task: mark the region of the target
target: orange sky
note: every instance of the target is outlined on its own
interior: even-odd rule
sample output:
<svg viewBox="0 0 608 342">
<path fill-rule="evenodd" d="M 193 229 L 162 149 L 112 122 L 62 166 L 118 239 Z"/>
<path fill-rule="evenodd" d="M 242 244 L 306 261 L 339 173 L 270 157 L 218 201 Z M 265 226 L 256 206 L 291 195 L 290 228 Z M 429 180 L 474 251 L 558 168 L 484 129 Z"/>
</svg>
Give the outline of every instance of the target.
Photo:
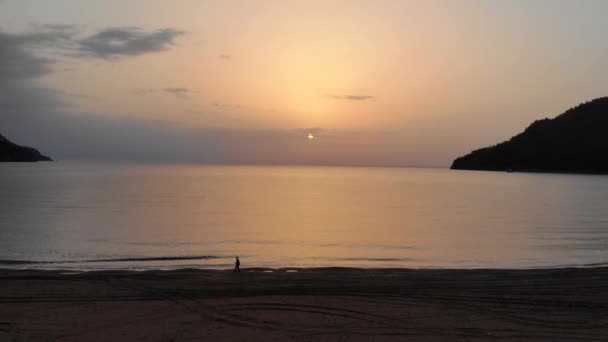
<svg viewBox="0 0 608 342">
<path fill-rule="evenodd" d="M 62 119 L 75 118 L 78 123 L 59 124 L 55 133 L 65 137 L 78 136 L 77 131 L 118 126 L 126 144 L 131 130 L 142 145 L 123 158 L 154 155 L 160 138 L 170 155 L 173 149 L 191 149 L 184 156 L 185 161 L 430 166 L 448 166 L 452 159 L 473 149 L 501 141 L 522 130 L 535 119 L 556 115 L 575 104 L 606 94 L 608 85 L 602 76 L 608 67 L 603 33 L 607 25 L 593 19 L 608 8 L 604 2 L 496 1 L 249 1 L 109 1 L 89 2 L 60 0 L 52 2 L 0 1 L 0 28 L 6 36 L 7 48 L 21 49 L 34 56 L 47 58 L 49 71 L 24 80 L 8 80 L 18 99 L 24 82 L 34 90 L 52 90 Z M 52 120 L 51 113 L 17 122 L 15 118 L 34 114 L 25 109 L 3 117 L 14 130 L 2 132 L 24 141 L 48 146 L 49 153 L 70 158 L 97 158 L 73 147 L 83 142 L 74 137 L 69 144 L 49 135 L 33 138 L 28 133 L 42 120 Z M 153 41 L 127 41 L 130 49 L 111 54 L 98 50 L 112 45 L 86 45 L 87 37 L 99 38 L 94 44 L 107 44 L 95 34 L 111 28 L 119 28 Z M 15 44 L 16 37 L 49 30 L 48 25 L 70 25 L 70 40 L 50 47 L 46 42 Z M 121 148 L 108 141 L 109 150 L 97 154 L 104 159 Z M 172 37 L 153 36 L 162 29 L 175 30 Z M 108 137 L 114 133 L 99 130 L 88 136 Z M 306 139 L 308 131 L 314 131 L 316 139 Z M 27 108 L 14 103 L 10 108 Z"/>
</svg>

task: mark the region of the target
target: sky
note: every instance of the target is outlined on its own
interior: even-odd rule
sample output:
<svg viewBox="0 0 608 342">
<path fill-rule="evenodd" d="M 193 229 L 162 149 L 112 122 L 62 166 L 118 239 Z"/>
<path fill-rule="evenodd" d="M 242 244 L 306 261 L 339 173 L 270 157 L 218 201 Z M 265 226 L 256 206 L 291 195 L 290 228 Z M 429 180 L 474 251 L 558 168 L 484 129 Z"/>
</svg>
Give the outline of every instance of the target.
<svg viewBox="0 0 608 342">
<path fill-rule="evenodd" d="M 608 1 L 405 1 L 293 1 L 111 0 L 97 1 L 65 0 L 0 0 L 0 133 L 17 143 L 33 146 L 56 159 L 188 163 L 291 164 L 432 167 L 449 167 L 453 159 L 481 147 L 492 145 L 517 134 L 535 120 L 555 116 L 580 103 L 608 94 L 608 45 L 606 40 Z"/>
</svg>

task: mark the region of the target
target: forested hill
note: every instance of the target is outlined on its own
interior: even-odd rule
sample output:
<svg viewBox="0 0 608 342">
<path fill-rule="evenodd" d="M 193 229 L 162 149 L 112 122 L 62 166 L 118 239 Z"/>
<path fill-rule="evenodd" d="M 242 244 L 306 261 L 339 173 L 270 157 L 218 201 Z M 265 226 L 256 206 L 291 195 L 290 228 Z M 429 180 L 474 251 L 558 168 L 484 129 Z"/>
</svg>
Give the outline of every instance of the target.
<svg viewBox="0 0 608 342">
<path fill-rule="evenodd" d="M 584 103 L 572 108 L 552 119 L 544 119 L 535 121 L 523 132 L 502 143 L 477 150 L 454 160 L 451 169 L 510 171 L 560 172 L 569 173 L 593 173 L 608 174 L 608 97 L 603 97 Z"/>
<path fill-rule="evenodd" d="M 0 162 L 24 162 L 47 161 L 52 161 L 49 157 L 42 155 L 39 151 L 35 149 L 30 147 L 22 146 L 16 144 L 10 141 L 6 138 L 0 134 Z"/>
</svg>

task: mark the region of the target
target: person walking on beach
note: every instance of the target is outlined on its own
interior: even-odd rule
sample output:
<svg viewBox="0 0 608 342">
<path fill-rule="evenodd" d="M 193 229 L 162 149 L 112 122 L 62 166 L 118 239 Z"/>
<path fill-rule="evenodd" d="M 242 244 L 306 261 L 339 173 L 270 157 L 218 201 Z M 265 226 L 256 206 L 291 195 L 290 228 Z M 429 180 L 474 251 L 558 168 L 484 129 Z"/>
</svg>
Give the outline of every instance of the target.
<svg viewBox="0 0 608 342">
<path fill-rule="evenodd" d="M 234 272 L 240 272 L 240 261 L 238 256 L 236 256 L 236 258 Z"/>
</svg>

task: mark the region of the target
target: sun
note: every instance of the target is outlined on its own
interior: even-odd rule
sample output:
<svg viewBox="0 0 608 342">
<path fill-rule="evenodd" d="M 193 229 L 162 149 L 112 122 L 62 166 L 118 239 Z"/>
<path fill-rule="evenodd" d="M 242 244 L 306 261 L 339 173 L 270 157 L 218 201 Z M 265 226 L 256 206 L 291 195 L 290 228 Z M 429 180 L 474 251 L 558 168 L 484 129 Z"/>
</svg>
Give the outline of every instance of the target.
<svg viewBox="0 0 608 342">
<path fill-rule="evenodd" d="M 308 133 L 307 138 L 310 139 L 314 139 L 315 137 L 312 133 Z"/>
</svg>

